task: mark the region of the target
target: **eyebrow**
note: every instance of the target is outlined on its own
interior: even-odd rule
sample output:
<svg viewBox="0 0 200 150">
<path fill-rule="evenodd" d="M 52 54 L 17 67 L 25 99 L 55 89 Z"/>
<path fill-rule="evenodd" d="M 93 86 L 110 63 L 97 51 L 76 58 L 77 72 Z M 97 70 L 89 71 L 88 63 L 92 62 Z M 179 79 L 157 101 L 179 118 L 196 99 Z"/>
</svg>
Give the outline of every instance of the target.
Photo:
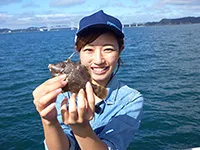
<svg viewBox="0 0 200 150">
<path fill-rule="evenodd" d="M 112 44 L 105 44 L 103 45 L 101 46 L 111 46 L 116 47 Z M 85 45 L 88 46 L 94 46 L 96 45 L 90 44 Z"/>
</svg>

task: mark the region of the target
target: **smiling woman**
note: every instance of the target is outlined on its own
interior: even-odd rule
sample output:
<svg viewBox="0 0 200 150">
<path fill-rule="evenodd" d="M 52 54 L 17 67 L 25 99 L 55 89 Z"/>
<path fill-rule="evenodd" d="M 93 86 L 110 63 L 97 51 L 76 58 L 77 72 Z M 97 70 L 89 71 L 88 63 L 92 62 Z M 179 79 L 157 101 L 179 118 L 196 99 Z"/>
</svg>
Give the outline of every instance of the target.
<svg viewBox="0 0 200 150">
<path fill-rule="evenodd" d="M 113 150 L 117 149 L 122 150 L 126 149 L 132 140 L 140 125 L 142 115 L 143 103 L 143 97 L 138 91 L 129 87 L 118 80 L 115 70 L 117 68 L 121 53 L 124 48 L 124 35 L 122 31 L 122 24 L 116 17 L 105 14 L 102 10 L 82 19 L 79 24 L 79 28 L 76 34 L 77 38 L 76 37 L 75 47 L 79 54 L 81 64 L 87 68 L 91 76 L 91 83 L 87 82 L 84 89 L 80 89 L 78 94 L 68 92 L 61 94 L 61 89 L 67 85 L 66 73 L 48 80 L 39 86 L 33 91 L 34 103 L 41 117 L 45 138 L 45 148 L 59 150 L 68 149 L 72 150 L 79 149 L 86 150 L 90 149 L 95 150 Z M 94 93 L 91 84 L 95 84 L 105 88 L 109 91 L 105 99 L 98 98 Z M 95 111 L 97 107 L 99 111 Z"/>
<path fill-rule="evenodd" d="M 92 32 L 87 33 L 87 34 L 79 36 L 77 39 L 76 44 L 75 44 L 80 54 L 80 59 L 82 63 L 83 64 L 89 68 L 90 70 L 91 75 L 94 81 L 99 84 L 106 87 L 106 86 L 108 82 L 111 78 L 112 73 L 116 67 L 120 56 L 120 54 L 124 47 L 123 44 L 123 38 L 116 38 L 115 34 L 111 31 L 107 29 L 103 28 L 100 28 L 91 30 Z M 117 42 L 120 41 L 122 42 Z"/>
</svg>

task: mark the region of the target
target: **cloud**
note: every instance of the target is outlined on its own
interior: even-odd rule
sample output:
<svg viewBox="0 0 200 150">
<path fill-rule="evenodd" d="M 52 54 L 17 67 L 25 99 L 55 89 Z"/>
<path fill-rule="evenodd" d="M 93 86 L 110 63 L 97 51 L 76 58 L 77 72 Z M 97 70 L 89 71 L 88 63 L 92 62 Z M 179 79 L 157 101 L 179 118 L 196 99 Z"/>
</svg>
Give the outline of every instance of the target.
<svg viewBox="0 0 200 150">
<path fill-rule="evenodd" d="M 198 0 L 164 0 L 160 1 L 161 5 L 163 2 L 163 4 L 172 5 L 181 5 L 179 6 L 184 5 L 188 5 L 186 6 L 194 5 L 198 5 L 196 4 L 200 5 L 200 1 Z"/>
<path fill-rule="evenodd" d="M 55 13 L 53 14 L 49 14 L 35 15 L 35 19 L 36 17 L 37 19 L 40 23 L 41 24 L 45 25 L 46 26 L 50 26 L 63 25 L 67 27 L 73 26 L 77 26 L 80 19 L 81 17 L 82 19 L 82 13 L 81 15 L 79 14 L 69 14 L 63 13 L 65 14 L 61 13 Z"/>
<path fill-rule="evenodd" d="M 160 1 L 155 1 L 149 8 L 148 6 L 148 11 L 150 16 L 155 16 L 156 18 L 160 17 L 160 19 L 165 18 L 178 18 L 190 16 L 200 16 L 200 1 L 198 0 L 158 0 Z"/>
<path fill-rule="evenodd" d="M 0 20 L 1 24 L 7 22 L 8 19 L 13 17 L 11 16 L 13 15 L 9 15 L 5 13 L 0 13 Z"/>
<path fill-rule="evenodd" d="M 52 7 L 69 7 L 70 6 L 84 4 L 85 2 L 85 0 L 51 0 L 50 5 Z"/>
<path fill-rule="evenodd" d="M 189 12 L 193 12 L 193 14 L 197 13 L 198 15 L 200 12 L 200 1 L 198 0 L 173 0 L 175 1 L 171 0 L 164 0 L 162 3 L 165 5 L 169 6 L 176 7 L 176 9 L 182 11 L 180 12 L 187 11 L 187 13 Z"/>
<path fill-rule="evenodd" d="M 0 5 L 8 5 L 14 3 L 19 3 L 23 1 L 21 0 L 0 0 Z"/>
<path fill-rule="evenodd" d="M 182 8 L 180 7 L 187 7 L 189 10 L 191 6 L 200 6 L 200 1 L 198 0 L 161 0 L 159 1 L 155 4 L 159 7 L 165 7 L 169 6 Z"/>
<path fill-rule="evenodd" d="M 132 0 L 132 3 L 136 2 L 134 3 L 136 4 L 126 7 L 126 10 L 128 11 L 122 11 L 125 13 L 121 15 L 117 17 L 124 23 L 133 23 L 131 22 L 138 23 L 142 23 L 146 22 L 159 21 L 164 18 L 171 18 L 169 19 L 175 18 L 179 18 L 183 17 L 192 16 L 199 17 L 200 15 L 200 1 L 198 0 L 155 0 L 154 2 L 148 3 L 144 3 L 137 1 Z M 132 12 L 130 13 L 126 13 L 127 12 Z"/>
<path fill-rule="evenodd" d="M 122 1 L 115 0 L 114 2 L 113 0 L 110 6 L 115 7 L 125 7 L 124 3 L 120 2 Z"/>
<path fill-rule="evenodd" d="M 0 28 L 9 28 L 13 29 L 20 28 L 26 28 L 32 26 L 52 26 L 61 25 L 70 26 L 72 25 L 77 26 L 80 19 L 84 16 L 89 15 L 98 10 L 103 9 L 107 13 L 115 16 L 120 19 L 124 23 L 131 23 L 135 22 L 136 23 L 152 21 L 159 21 L 164 18 L 177 18 L 189 16 L 200 16 L 200 0 L 157 0 L 152 3 L 143 3 L 136 0 L 132 0 L 132 4 L 130 3 L 123 3 L 118 0 L 113 1 L 102 1 L 94 6 L 90 3 L 86 4 L 87 9 L 83 9 L 75 10 L 71 13 L 67 13 L 60 8 L 56 9 L 45 9 L 48 11 L 38 11 L 31 9 L 20 9 L 27 12 L 22 13 L 14 14 L 9 11 L 6 12 L 5 10 L 0 11 Z M 79 0 L 69 1 L 59 0 L 61 1 L 56 0 L 52 0 L 51 3 L 53 7 L 64 6 L 68 7 L 72 5 L 76 5 L 81 4 L 87 2 L 84 0 Z M 29 0 L 28 2 L 24 1 L 24 4 L 19 4 L 22 8 L 33 7 L 38 6 L 35 1 Z M 9 0 L 3 2 L 19 2 L 19 0 L 7 1 Z"/>
<path fill-rule="evenodd" d="M 10 15 L 6 13 L 0 13 L 0 19 L 1 25 L 0 23 L 0 28 L 21 29 L 22 28 L 34 27 L 49 26 L 47 27 L 55 26 L 59 25 L 67 27 L 75 26 L 75 27 L 77 26 L 79 21 L 82 17 L 83 14 L 75 14 L 57 13 L 52 13 L 51 11 L 51 14 L 37 14 L 34 12 L 28 12 L 26 13 L 18 14 L 14 15 Z"/>
<path fill-rule="evenodd" d="M 133 3 L 137 3 L 139 1 L 137 0 L 132 0 Z"/>
<path fill-rule="evenodd" d="M 29 2 L 25 2 L 22 6 L 22 8 L 30 8 L 41 7 L 32 1 L 27 1 Z"/>
</svg>

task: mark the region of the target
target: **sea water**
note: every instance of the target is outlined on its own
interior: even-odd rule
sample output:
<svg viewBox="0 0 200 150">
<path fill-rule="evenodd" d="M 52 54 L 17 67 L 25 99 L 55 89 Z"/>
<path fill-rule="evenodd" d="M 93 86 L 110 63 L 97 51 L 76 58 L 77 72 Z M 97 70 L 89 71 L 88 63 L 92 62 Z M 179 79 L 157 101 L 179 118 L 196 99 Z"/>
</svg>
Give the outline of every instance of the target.
<svg viewBox="0 0 200 150">
<path fill-rule="evenodd" d="M 200 23 L 193 25 L 163 26 L 124 28 L 125 38 L 125 48 L 121 55 L 123 63 L 118 73 L 118 77 L 129 86 L 138 90 L 144 95 L 144 113 L 140 128 L 133 138 L 132 142 L 129 146 L 128 150 L 161 150 L 159 149 L 173 150 L 186 149 L 200 146 L 200 49 Z M 65 31 L 33 32 L 23 33 L 0 34 L 0 149 L 5 150 L 24 149 L 37 150 L 44 149 L 43 144 L 44 136 L 40 118 L 33 103 L 32 91 L 40 84 L 46 80 L 51 76 L 47 67 L 49 63 L 54 63 L 64 60 L 71 55 L 74 50 L 74 37 L 75 31 L 67 30 Z M 74 60 L 79 58 L 75 55 Z"/>
</svg>

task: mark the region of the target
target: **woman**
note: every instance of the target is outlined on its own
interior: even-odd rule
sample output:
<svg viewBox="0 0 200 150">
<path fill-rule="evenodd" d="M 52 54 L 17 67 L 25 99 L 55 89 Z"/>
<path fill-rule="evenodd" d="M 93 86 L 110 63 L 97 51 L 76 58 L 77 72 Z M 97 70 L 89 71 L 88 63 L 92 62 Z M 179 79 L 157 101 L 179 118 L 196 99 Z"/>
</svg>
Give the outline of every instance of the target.
<svg viewBox="0 0 200 150">
<path fill-rule="evenodd" d="M 66 75 L 61 75 L 48 80 L 36 88 L 33 92 L 35 106 L 41 117 L 45 136 L 45 145 L 46 149 L 65 150 L 71 149 L 94 150 L 103 150 L 114 149 L 125 150 L 131 142 L 134 134 L 139 127 L 141 119 L 143 104 L 143 97 L 139 92 L 125 85 L 118 80 L 115 74 L 118 69 L 120 61 L 120 55 L 124 47 L 124 36 L 121 23 L 118 19 L 106 14 L 102 10 L 84 18 L 80 22 L 76 40 L 75 47 L 79 53 L 81 63 L 89 68 L 93 83 L 107 88 L 108 92 L 107 97 L 103 100 L 94 95 L 91 83 L 86 83 L 86 90 L 81 89 L 77 95 L 76 94 L 67 92 L 64 97 L 60 90 L 68 83 L 65 81 Z"/>
</svg>

